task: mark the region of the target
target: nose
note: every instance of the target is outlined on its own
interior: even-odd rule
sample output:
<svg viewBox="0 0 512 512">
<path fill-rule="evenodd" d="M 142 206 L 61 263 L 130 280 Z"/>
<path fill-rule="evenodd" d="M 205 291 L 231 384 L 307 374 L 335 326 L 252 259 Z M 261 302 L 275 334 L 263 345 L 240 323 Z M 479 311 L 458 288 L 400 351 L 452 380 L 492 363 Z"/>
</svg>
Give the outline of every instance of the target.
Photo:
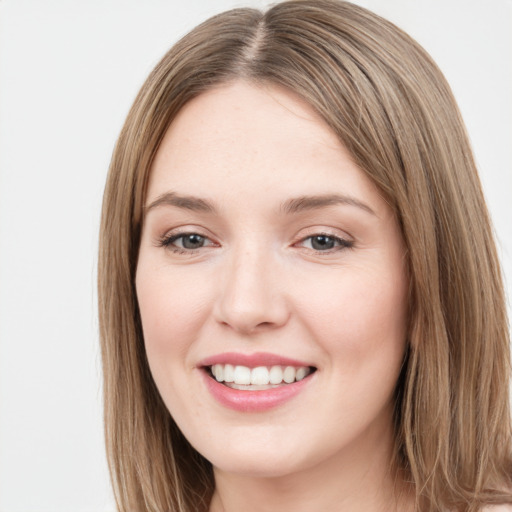
<svg viewBox="0 0 512 512">
<path fill-rule="evenodd" d="M 281 327 L 286 324 L 290 315 L 288 304 L 285 294 L 285 284 L 276 261 L 263 251 L 259 251 L 253 247 L 240 251 L 234 252 L 226 262 L 226 266 L 220 274 L 220 284 L 214 312 L 217 321 L 241 334 L 252 334 Z"/>
</svg>

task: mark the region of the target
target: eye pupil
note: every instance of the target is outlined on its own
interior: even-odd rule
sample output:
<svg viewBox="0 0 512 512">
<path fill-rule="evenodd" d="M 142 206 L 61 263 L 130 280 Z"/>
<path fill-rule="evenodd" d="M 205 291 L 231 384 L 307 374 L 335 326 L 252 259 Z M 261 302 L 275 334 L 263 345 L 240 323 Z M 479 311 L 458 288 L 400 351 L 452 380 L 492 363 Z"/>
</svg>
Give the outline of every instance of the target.
<svg viewBox="0 0 512 512">
<path fill-rule="evenodd" d="M 319 235 L 312 237 L 311 244 L 312 248 L 316 250 L 324 250 L 333 249 L 335 242 L 334 238 L 328 236 L 322 235 Z"/>
<path fill-rule="evenodd" d="M 190 234 L 182 237 L 182 244 L 184 248 L 189 249 L 195 249 L 203 246 L 205 240 L 203 236 L 196 234 Z"/>
</svg>

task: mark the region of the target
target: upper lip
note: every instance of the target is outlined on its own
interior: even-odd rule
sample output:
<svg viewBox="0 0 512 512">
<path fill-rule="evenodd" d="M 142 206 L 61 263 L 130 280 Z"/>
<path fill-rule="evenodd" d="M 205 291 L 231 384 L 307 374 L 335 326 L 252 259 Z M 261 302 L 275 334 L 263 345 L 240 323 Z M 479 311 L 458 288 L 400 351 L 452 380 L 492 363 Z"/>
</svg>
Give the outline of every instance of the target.
<svg viewBox="0 0 512 512">
<path fill-rule="evenodd" d="M 276 354 L 263 352 L 259 352 L 248 354 L 233 352 L 224 353 L 213 355 L 202 360 L 198 365 L 200 367 L 204 367 L 211 366 L 215 364 L 230 364 L 236 366 L 256 367 L 261 366 L 279 366 L 309 367 L 313 365 L 306 362 L 293 359 Z"/>
</svg>

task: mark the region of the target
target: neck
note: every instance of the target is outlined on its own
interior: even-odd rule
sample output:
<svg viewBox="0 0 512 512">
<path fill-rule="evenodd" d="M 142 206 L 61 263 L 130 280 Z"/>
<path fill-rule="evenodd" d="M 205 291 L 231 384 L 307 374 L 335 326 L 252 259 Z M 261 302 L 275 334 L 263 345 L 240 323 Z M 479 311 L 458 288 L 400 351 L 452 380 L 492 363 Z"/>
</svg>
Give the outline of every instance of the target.
<svg viewBox="0 0 512 512">
<path fill-rule="evenodd" d="M 241 510 L 248 512 L 268 512 L 278 510 L 282 512 L 309 512 L 314 509 L 329 512 L 349 511 L 354 512 L 373 512 L 410 511 L 414 510 L 412 494 L 391 467 L 392 435 L 389 431 L 385 439 L 381 439 L 379 444 L 368 443 L 369 448 L 357 446 L 336 455 L 315 465 L 286 475 L 270 477 L 238 474 L 214 469 L 216 487 L 209 512 L 235 512 Z"/>
</svg>

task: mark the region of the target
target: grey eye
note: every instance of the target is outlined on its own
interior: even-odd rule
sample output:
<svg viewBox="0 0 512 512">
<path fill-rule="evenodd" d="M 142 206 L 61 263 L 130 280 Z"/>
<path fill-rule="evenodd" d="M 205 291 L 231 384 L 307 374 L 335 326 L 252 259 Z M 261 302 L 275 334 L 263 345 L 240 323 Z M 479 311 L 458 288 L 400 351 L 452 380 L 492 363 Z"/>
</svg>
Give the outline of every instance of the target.
<svg viewBox="0 0 512 512">
<path fill-rule="evenodd" d="M 308 236 L 302 240 L 301 245 L 314 251 L 321 252 L 337 251 L 353 247 L 353 242 L 333 235 L 323 234 L 318 234 L 316 235 Z"/>
<path fill-rule="evenodd" d="M 181 244 L 183 248 L 188 249 L 196 249 L 204 246 L 205 242 L 205 237 L 201 236 L 202 235 L 191 233 L 193 234 L 182 235 L 176 240 L 181 239 Z"/>
<path fill-rule="evenodd" d="M 320 250 L 318 251 L 333 249 L 336 244 L 336 238 L 324 235 L 318 235 L 310 237 L 311 243 L 311 247 L 315 250 Z"/>
</svg>

